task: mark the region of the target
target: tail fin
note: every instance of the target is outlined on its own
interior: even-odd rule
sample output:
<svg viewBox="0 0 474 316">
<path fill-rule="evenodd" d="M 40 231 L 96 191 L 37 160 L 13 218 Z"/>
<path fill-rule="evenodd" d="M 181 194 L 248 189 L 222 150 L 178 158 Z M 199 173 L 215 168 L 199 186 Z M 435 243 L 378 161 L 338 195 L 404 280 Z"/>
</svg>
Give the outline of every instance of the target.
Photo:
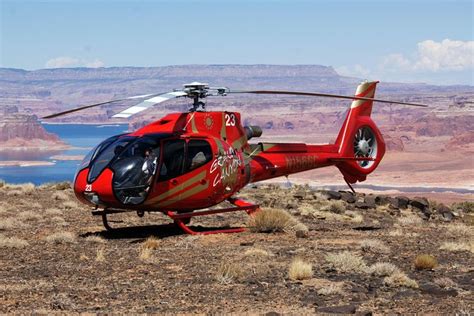
<svg viewBox="0 0 474 316">
<path fill-rule="evenodd" d="M 340 157 L 346 158 L 336 164 L 347 182 L 352 183 L 365 180 L 367 175 L 374 171 L 380 162 L 385 152 L 385 144 L 382 135 L 370 116 L 372 111 L 372 107 L 373 101 L 365 100 L 354 100 L 352 103 L 342 127 L 337 138 L 336 143 Z M 362 97 L 373 98 L 378 81 L 372 82 L 365 81 L 358 86 L 355 96 Z"/>
</svg>

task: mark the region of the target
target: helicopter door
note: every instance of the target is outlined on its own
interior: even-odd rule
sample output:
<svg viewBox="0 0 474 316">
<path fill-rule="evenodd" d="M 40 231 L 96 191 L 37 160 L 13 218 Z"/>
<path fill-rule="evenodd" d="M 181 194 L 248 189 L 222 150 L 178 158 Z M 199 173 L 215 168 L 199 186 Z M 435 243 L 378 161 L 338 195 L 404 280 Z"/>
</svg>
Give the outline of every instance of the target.
<svg viewBox="0 0 474 316">
<path fill-rule="evenodd" d="M 207 200 L 207 195 L 204 189 L 207 182 L 202 184 L 206 177 L 209 167 L 204 167 L 209 165 L 213 157 L 211 146 L 206 140 L 192 139 L 187 142 L 181 139 L 168 140 L 163 142 L 163 155 L 157 182 L 153 191 L 156 195 L 148 199 L 147 204 L 156 205 L 160 207 L 165 207 L 172 204 L 175 206 L 179 203 L 179 207 L 186 208 L 194 207 L 185 201 L 187 197 L 193 196 L 193 201 L 202 200 Z M 202 194 L 197 196 L 194 194 Z"/>
</svg>

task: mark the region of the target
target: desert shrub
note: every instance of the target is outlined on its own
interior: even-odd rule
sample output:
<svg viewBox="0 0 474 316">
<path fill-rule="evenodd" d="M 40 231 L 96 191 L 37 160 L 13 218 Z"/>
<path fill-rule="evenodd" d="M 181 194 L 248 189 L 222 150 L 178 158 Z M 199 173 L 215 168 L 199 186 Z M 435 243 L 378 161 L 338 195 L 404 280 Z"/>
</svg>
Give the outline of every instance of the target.
<svg viewBox="0 0 474 316">
<path fill-rule="evenodd" d="M 348 216 L 350 221 L 354 223 L 362 223 L 364 219 L 363 215 L 358 212 L 354 211 L 347 211 L 346 210 L 345 215 Z"/>
<path fill-rule="evenodd" d="M 418 284 L 415 280 L 411 279 L 404 273 L 400 271 L 396 272 L 391 275 L 384 278 L 384 283 L 386 286 L 393 287 L 403 287 L 414 288 L 418 288 Z"/>
<path fill-rule="evenodd" d="M 22 222 L 15 218 L 10 217 L 8 218 L 2 219 L 0 222 L 0 230 L 7 230 L 19 228 L 27 226 Z"/>
<path fill-rule="evenodd" d="M 153 261 L 152 260 L 153 256 L 153 252 L 151 248 L 140 247 L 139 250 L 139 257 L 140 261 L 147 262 Z"/>
<path fill-rule="evenodd" d="M 63 211 L 57 208 L 49 208 L 45 210 L 45 214 L 49 216 L 58 216 L 63 214 Z"/>
<path fill-rule="evenodd" d="M 457 286 L 457 284 L 451 279 L 447 277 L 442 277 L 434 280 L 434 283 L 441 287 L 442 288 L 456 288 Z"/>
<path fill-rule="evenodd" d="M 5 186 L 6 182 L 2 179 L 0 179 L 0 188 L 3 188 Z"/>
<path fill-rule="evenodd" d="M 271 253 L 263 249 L 257 248 L 250 248 L 244 252 L 244 256 L 249 257 L 266 257 L 271 256 Z"/>
<path fill-rule="evenodd" d="M 75 236 L 73 233 L 69 232 L 58 232 L 52 234 L 47 237 L 46 236 L 46 241 L 57 244 L 74 243 L 75 241 Z"/>
<path fill-rule="evenodd" d="M 216 280 L 221 284 L 229 284 L 236 281 L 240 279 L 243 275 L 244 274 L 243 269 L 240 263 L 228 262 L 222 262 L 218 267 L 216 273 Z"/>
<path fill-rule="evenodd" d="M 147 238 L 141 245 L 142 248 L 145 248 L 153 250 L 157 249 L 159 247 L 160 243 L 159 239 L 153 236 L 151 236 Z"/>
<path fill-rule="evenodd" d="M 342 286 L 336 283 L 333 283 L 321 288 L 317 291 L 318 295 L 328 296 L 330 295 L 343 294 L 343 291 Z"/>
<path fill-rule="evenodd" d="M 342 214 L 345 212 L 346 208 L 346 206 L 344 202 L 339 200 L 334 200 L 336 201 L 330 201 L 328 206 L 326 206 L 323 210 L 331 212 L 337 214 Z"/>
<path fill-rule="evenodd" d="M 420 226 L 423 222 L 423 221 L 419 216 L 412 214 L 408 214 L 407 216 L 401 217 L 398 219 L 398 223 L 402 226 Z"/>
<path fill-rule="evenodd" d="M 453 203 L 450 208 L 457 210 L 457 209 L 461 209 L 464 212 L 469 213 L 473 213 L 474 211 L 474 202 L 466 201 L 462 202 Z"/>
<path fill-rule="evenodd" d="M 251 231 L 264 233 L 277 232 L 292 231 L 300 222 L 295 218 L 287 212 L 281 209 L 273 209 L 265 209 L 258 212 L 251 218 L 248 225 Z"/>
<path fill-rule="evenodd" d="M 86 242 L 94 243 L 98 244 L 102 244 L 106 243 L 106 240 L 100 236 L 96 235 L 90 235 L 91 236 L 87 236 L 85 239 Z"/>
<path fill-rule="evenodd" d="M 57 190 L 64 190 L 72 188 L 72 186 L 71 182 L 65 181 L 61 182 L 59 182 L 54 185 L 54 188 Z"/>
<path fill-rule="evenodd" d="M 469 236 L 474 235 L 474 228 L 461 223 L 453 223 L 446 226 L 446 230 L 451 234 L 453 235 L 466 237 Z"/>
<path fill-rule="evenodd" d="M 13 197 L 18 196 L 22 196 L 23 194 L 24 193 L 20 190 L 16 189 L 12 190 L 10 190 L 7 192 L 7 196 Z"/>
<path fill-rule="evenodd" d="M 393 264 L 385 262 L 378 262 L 380 263 L 376 263 L 368 268 L 367 272 L 372 275 L 381 277 L 386 276 L 390 276 L 394 274 L 399 272 L 399 269 Z"/>
<path fill-rule="evenodd" d="M 50 221 L 56 225 L 61 226 L 68 226 L 68 224 L 63 217 L 59 216 L 54 216 L 52 217 L 51 217 Z"/>
<path fill-rule="evenodd" d="M 96 252 L 96 256 L 95 261 L 98 262 L 104 262 L 106 260 L 105 257 L 104 249 L 102 248 L 98 248 Z"/>
<path fill-rule="evenodd" d="M 22 239 L 20 239 L 16 237 L 7 237 L 3 235 L 0 235 L 0 248 L 23 248 L 27 246 L 28 246 L 28 242 Z"/>
<path fill-rule="evenodd" d="M 343 251 L 343 252 L 327 254 L 325 258 L 329 265 L 337 271 L 339 272 L 348 273 L 352 272 L 359 273 L 367 271 L 367 266 L 362 257 L 354 253 L 347 251 Z"/>
<path fill-rule="evenodd" d="M 437 266 L 437 261 L 433 256 L 426 254 L 421 254 L 423 255 L 419 255 L 415 258 L 414 265 L 417 270 L 431 270 Z"/>
<path fill-rule="evenodd" d="M 74 209 L 78 207 L 78 204 L 76 202 L 72 201 L 64 201 L 62 204 L 62 208 L 68 210 Z"/>
<path fill-rule="evenodd" d="M 292 280 L 299 280 L 308 279 L 312 277 L 313 273 L 312 269 L 312 265 L 309 263 L 300 258 L 295 258 L 291 263 L 289 267 L 288 274 L 289 278 Z"/>
<path fill-rule="evenodd" d="M 41 220 L 42 218 L 42 216 L 36 212 L 30 211 L 24 211 L 20 213 L 19 212 L 18 216 L 20 219 L 25 221 L 32 220 L 30 221 L 37 220 Z"/>
<path fill-rule="evenodd" d="M 52 195 L 52 199 L 59 201 L 65 201 L 69 200 L 69 196 L 64 192 L 60 191 L 58 192 L 54 192 Z"/>
<path fill-rule="evenodd" d="M 448 242 L 444 242 L 440 247 L 441 250 L 445 250 L 457 252 L 458 251 L 469 251 L 474 254 L 474 241 L 472 240 L 470 241 L 466 241 Z"/>
<path fill-rule="evenodd" d="M 376 240 L 366 239 L 361 242 L 360 246 L 362 250 L 366 252 L 383 253 L 389 253 L 390 251 L 389 247 L 387 246 L 382 242 L 378 240 Z"/>
</svg>

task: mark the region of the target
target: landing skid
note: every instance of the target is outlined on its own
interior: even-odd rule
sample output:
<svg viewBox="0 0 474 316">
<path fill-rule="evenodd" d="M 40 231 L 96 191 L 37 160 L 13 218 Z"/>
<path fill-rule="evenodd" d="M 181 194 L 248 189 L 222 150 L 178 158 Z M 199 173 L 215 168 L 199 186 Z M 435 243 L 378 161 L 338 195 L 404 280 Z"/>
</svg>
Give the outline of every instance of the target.
<svg viewBox="0 0 474 316">
<path fill-rule="evenodd" d="M 188 234 L 195 235 L 204 235 L 224 233 L 236 233 L 245 231 L 247 229 L 243 227 L 225 229 L 221 229 L 202 231 L 196 231 L 191 229 L 188 225 L 191 218 L 199 216 L 204 216 L 239 211 L 245 211 L 249 216 L 259 210 L 259 205 L 252 204 L 240 199 L 234 198 L 229 198 L 227 201 L 236 206 L 234 207 L 193 212 L 162 211 L 163 213 L 170 217 L 178 227 Z M 92 211 L 92 215 L 101 216 L 103 224 L 106 230 L 111 231 L 115 229 L 109 224 L 107 215 L 128 212 L 132 210 L 110 209 L 105 209 L 100 211 Z M 143 213 L 136 212 L 140 217 Z"/>
<path fill-rule="evenodd" d="M 259 207 L 258 205 L 254 205 L 243 200 L 231 198 L 227 200 L 237 207 L 218 209 L 194 212 L 178 213 L 171 211 L 166 211 L 165 214 L 169 216 L 175 223 L 178 227 L 182 229 L 185 233 L 193 235 L 204 235 L 224 233 L 235 233 L 242 232 L 247 229 L 243 227 L 224 229 L 219 229 L 200 232 L 192 230 L 189 226 L 186 225 L 185 221 L 193 217 L 200 216 L 212 215 L 217 214 L 238 211 L 245 211 L 249 216 L 257 211 Z"/>
</svg>

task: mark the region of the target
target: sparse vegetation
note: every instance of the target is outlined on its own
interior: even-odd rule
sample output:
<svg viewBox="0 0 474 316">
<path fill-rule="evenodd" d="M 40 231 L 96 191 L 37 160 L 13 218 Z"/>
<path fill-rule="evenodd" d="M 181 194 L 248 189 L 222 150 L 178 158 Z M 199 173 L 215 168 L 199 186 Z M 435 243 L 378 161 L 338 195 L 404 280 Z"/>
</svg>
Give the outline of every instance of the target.
<svg viewBox="0 0 474 316">
<path fill-rule="evenodd" d="M 474 228 L 461 223 L 452 223 L 446 226 L 446 230 L 451 234 L 457 236 L 467 237 L 472 236 L 474 235 Z"/>
<path fill-rule="evenodd" d="M 391 275 L 384 278 L 384 284 L 390 287 L 403 287 L 414 288 L 418 288 L 418 283 L 414 280 L 410 278 L 404 273 L 400 271 L 396 272 Z"/>
<path fill-rule="evenodd" d="M 241 264 L 233 262 L 224 262 L 219 265 L 216 273 L 216 277 L 217 281 L 221 284 L 229 284 L 236 281 L 243 276 L 243 269 Z"/>
<path fill-rule="evenodd" d="M 327 211 L 337 214 L 342 214 L 345 212 L 346 208 L 345 202 L 338 200 L 334 201 L 330 201 L 328 206 L 327 206 L 322 210 Z"/>
<path fill-rule="evenodd" d="M 47 241 L 51 243 L 60 244 L 74 243 L 76 238 L 74 234 L 70 232 L 58 232 L 50 235 L 46 238 Z"/>
<path fill-rule="evenodd" d="M 2 219 L 0 222 L 0 230 L 10 230 L 19 228 L 24 227 L 27 225 L 15 218 L 10 217 L 8 218 Z"/>
<path fill-rule="evenodd" d="M 365 239 L 367 240 L 363 240 L 360 244 L 361 249 L 366 252 L 383 253 L 389 253 L 390 251 L 389 247 L 387 246 L 382 242 L 378 240 Z"/>
<path fill-rule="evenodd" d="M 69 196 L 64 192 L 60 191 L 61 192 L 55 192 L 52 194 L 52 198 L 55 200 L 60 201 L 67 201 L 69 200 Z"/>
<path fill-rule="evenodd" d="M 431 270 L 435 268 L 438 264 L 436 259 L 432 256 L 427 254 L 421 254 L 423 255 L 419 255 L 415 258 L 414 265 L 417 270 Z"/>
<path fill-rule="evenodd" d="M 466 213 L 473 213 L 474 211 L 474 202 L 466 201 L 462 202 L 454 203 L 451 205 L 451 208 L 455 210 L 459 209 Z"/>
<path fill-rule="evenodd" d="M 157 249 L 159 247 L 160 243 L 159 239 L 153 236 L 151 236 L 147 238 L 141 245 L 142 248 L 153 250 Z"/>
<path fill-rule="evenodd" d="M 472 241 L 466 241 L 448 242 L 444 242 L 440 247 L 441 250 L 445 250 L 457 252 L 458 251 L 470 251 L 468 252 L 474 253 L 474 240 L 470 240 Z"/>
<path fill-rule="evenodd" d="M 321 288 L 317 291 L 318 295 L 328 296 L 331 295 L 339 295 L 343 294 L 343 290 L 341 285 L 336 283 L 332 283 L 322 288 Z"/>
<path fill-rule="evenodd" d="M 85 239 L 86 242 L 94 243 L 98 244 L 102 244 L 106 243 L 106 240 L 100 236 L 96 235 L 90 235 L 92 236 L 87 236 Z"/>
<path fill-rule="evenodd" d="M 29 245 L 28 242 L 22 239 L 20 239 L 16 237 L 7 237 L 3 235 L 0 235 L 0 248 L 23 248 Z"/>
<path fill-rule="evenodd" d="M 272 208 L 262 210 L 257 213 L 250 219 L 249 224 L 250 230 L 254 232 L 268 233 L 273 232 L 277 232 L 292 231 L 300 222 L 287 212 L 281 209 L 270 209 Z"/>
<path fill-rule="evenodd" d="M 66 201 L 61 204 L 62 208 L 68 210 L 74 209 L 78 208 L 78 204 L 76 202 L 69 200 L 70 201 Z"/>
<path fill-rule="evenodd" d="M 18 216 L 21 220 L 26 221 L 42 220 L 42 216 L 37 212 L 29 211 L 24 211 L 20 213 L 19 212 Z"/>
<path fill-rule="evenodd" d="M 289 267 L 288 274 L 289 278 L 292 280 L 302 280 L 311 278 L 313 274 L 312 267 L 313 266 L 309 263 L 300 258 L 295 258 L 291 263 Z"/>
<path fill-rule="evenodd" d="M 398 223 L 402 226 L 420 226 L 423 222 L 423 221 L 420 217 L 413 214 L 407 214 L 407 215 L 398 219 Z"/>
<path fill-rule="evenodd" d="M 378 262 L 368 268 L 367 272 L 372 275 L 381 277 L 390 276 L 394 274 L 399 272 L 399 269 L 393 264 L 385 262 Z"/>
<path fill-rule="evenodd" d="M 105 262 L 106 258 L 105 260 L 105 256 L 104 249 L 102 248 L 98 248 L 96 252 L 96 256 L 95 261 L 98 262 Z"/>
<path fill-rule="evenodd" d="M 151 248 L 141 247 L 139 247 L 139 257 L 140 261 L 146 262 L 150 262 L 153 256 L 153 252 Z"/>
<path fill-rule="evenodd" d="M 355 253 L 347 251 L 343 251 L 343 252 L 327 254 L 325 258 L 329 265 L 337 271 L 344 273 L 362 273 L 367 270 L 367 266 L 363 258 Z"/>
<path fill-rule="evenodd" d="M 266 257 L 271 256 L 271 252 L 270 254 L 268 251 L 258 248 L 252 248 L 250 249 L 249 249 L 244 252 L 244 256 L 249 257 Z"/>
<path fill-rule="evenodd" d="M 57 208 L 49 208 L 47 209 L 46 209 L 44 213 L 49 216 L 58 216 L 63 214 L 62 210 L 61 210 Z"/>
</svg>

